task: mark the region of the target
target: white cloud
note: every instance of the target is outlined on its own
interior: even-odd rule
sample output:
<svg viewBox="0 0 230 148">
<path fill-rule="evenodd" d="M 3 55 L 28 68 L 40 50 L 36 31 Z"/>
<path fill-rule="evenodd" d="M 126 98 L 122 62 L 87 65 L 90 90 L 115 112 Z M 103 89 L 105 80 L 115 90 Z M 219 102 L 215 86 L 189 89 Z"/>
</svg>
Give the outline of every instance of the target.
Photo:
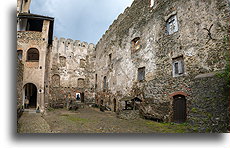
<svg viewBox="0 0 230 148">
<path fill-rule="evenodd" d="M 31 13 L 34 13 L 48 16 L 55 17 L 55 25 L 54 36 L 60 37 L 71 38 L 75 40 L 80 40 L 88 42 L 92 42 L 96 44 L 97 42 L 107 29 L 114 19 L 116 19 L 119 14 L 122 13 L 127 6 L 130 6 L 133 0 L 64 0 L 66 1 L 60 0 L 32 0 L 31 7 Z"/>
</svg>

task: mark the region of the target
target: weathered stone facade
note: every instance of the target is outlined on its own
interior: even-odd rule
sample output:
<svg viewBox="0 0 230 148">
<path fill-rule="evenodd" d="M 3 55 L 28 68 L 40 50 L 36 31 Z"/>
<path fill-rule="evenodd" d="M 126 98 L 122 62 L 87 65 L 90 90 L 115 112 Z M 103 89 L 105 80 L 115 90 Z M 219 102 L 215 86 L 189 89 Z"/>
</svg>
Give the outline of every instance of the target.
<svg viewBox="0 0 230 148">
<path fill-rule="evenodd" d="M 17 93 L 17 118 L 19 118 L 22 112 L 23 106 L 23 101 L 21 100 L 23 100 L 22 96 L 23 96 L 22 88 L 23 82 L 23 65 L 19 59 L 17 57 L 17 78 L 16 76 L 17 80 L 17 86 L 16 84 Z"/>
<path fill-rule="evenodd" d="M 120 14 L 98 42 L 96 46 L 83 42 L 62 38 L 52 38 L 53 24 L 53 19 L 48 17 L 32 15 L 43 19 L 43 26 L 41 31 L 18 31 L 17 49 L 22 51 L 22 63 L 24 64 L 23 81 L 23 86 L 29 83 L 34 83 L 38 91 L 37 96 L 37 108 L 43 110 L 49 106 L 64 107 L 68 101 L 77 99 L 78 92 L 82 103 L 90 104 L 94 103 L 117 112 L 127 109 L 128 101 L 140 100 L 138 107 L 139 112 L 142 117 L 168 122 L 182 122 L 187 121 L 196 126 L 198 131 L 203 132 L 226 132 L 226 127 L 229 123 L 228 110 L 228 102 L 225 98 L 229 96 L 226 89 L 226 85 L 223 80 L 210 73 L 217 73 L 225 69 L 226 63 L 225 56 L 229 49 L 229 0 L 209 0 L 205 1 L 195 0 L 158 0 L 153 1 L 145 0 L 134 0 L 132 5 L 126 9 L 124 13 Z M 19 17 L 23 20 L 18 23 L 18 30 L 25 29 L 26 20 L 19 12 L 28 13 L 26 17 L 30 17 L 28 11 L 29 7 L 24 3 L 18 13 Z M 27 53 L 30 48 L 36 48 L 39 52 L 39 60 L 35 62 L 31 62 L 27 61 Z M 125 118 L 131 118 L 125 113 L 130 112 L 133 114 L 137 111 L 127 111 L 120 115 Z M 219 128 L 215 126 L 219 124 L 224 125 Z M 22 95 L 23 101 L 26 97 Z M 220 103 L 220 107 L 215 107 Z M 210 114 L 200 114 L 205 112 Z M 210 129 L 205 128 L 207 125 Z M 23 88 L 23 92 L 27 91 Z M 137 116 L 132 115 L 132 118 Z"/>
<path fill-rule="evenodd" d="M 161 119 L 164 121 L 173 121 L 173 101 L 175 96 L 180 95 L 185 96 L 186 100 L 186 109 L 187 119 L 189 119 L 191 105 L 194 100 L 198 98 L 199 94 L 193 95 L 195 89 L 193 89 L 194 85 L 195 77 L 200 74 L 223 70 L 225 67 L 226 62 L 224 57 L 229 48 L 224 42 L 226 38 L 228 41 L 229 27 L 229 3 L 225 0 L 219 1 L 215 0 L 209 1 L 172 0 L 156 1 L 153 7 L 150 7 L 149 0 L 134 0 L 132 6 L 126 9 L 124 13 L 119 16 L 109 28 L 98 43 L 96 47 L 96 66 L 97 82 L 96 99 L 98 104 L 102 103 L 114 109 L 113 99 L 116 99 L 118 109 L 124 109 L 123 105 L 119 100 L 125 96 L 142 98 L 141 114 L 149 118 Z M 167 21 L 175 15 L 177 19 L 175 24 L 179 28 L 170 35 L 167 30 Z M 183 71 L 181 75 L 174 75 L 174 60 L 181 59 L 183 63 Z M 138 80 L 138 69 L 145 67 L 145 80 Z M 103 91 L 104 81 L 105 76 L 107 88 Z M 222 92 L 216 92 L 217 94 Z"/>
<path fill-rule="evenodd" d="M 82 103 L 91 104 L 95 102 L 94 86 L 95 82 L 94 77 L 95 69 L 94 71 L 95 53 L 95 47 L 93 44 L 89 44 L 85 42 L 75 41 L 68 39 L 60 38 L 59 41 L 56 37 L 53 42 L 53 47 L 51 52 L 51 56 L 48 75 L 50 82 L 49 86 L 50 102 L 54 103 L 55 101 L 63 104 L 68 99 L 76 100 L 76 93 L 80 93 L 81 101 Z"/>
</svg>

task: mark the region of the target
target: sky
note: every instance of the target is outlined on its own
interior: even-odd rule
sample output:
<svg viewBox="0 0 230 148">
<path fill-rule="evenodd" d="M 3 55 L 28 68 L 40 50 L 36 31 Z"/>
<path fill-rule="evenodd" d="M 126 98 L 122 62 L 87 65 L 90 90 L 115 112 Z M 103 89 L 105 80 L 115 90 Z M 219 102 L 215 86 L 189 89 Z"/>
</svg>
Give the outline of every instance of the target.
<svg viewBox="0 0 230 148">
<path fill-rule="evenodd" d="M 124 12 L 125 8 L 132 4 L 133 0 L 32 0 L 30 9 L 31 13 L 43 15 L 53 17 L 55 18 L 54 36 L 59 37 L 70 38 L 74 40 L 78 40 L 96 44 L 115 19 L 117 18 L 119 14 Z"/>
</svg>

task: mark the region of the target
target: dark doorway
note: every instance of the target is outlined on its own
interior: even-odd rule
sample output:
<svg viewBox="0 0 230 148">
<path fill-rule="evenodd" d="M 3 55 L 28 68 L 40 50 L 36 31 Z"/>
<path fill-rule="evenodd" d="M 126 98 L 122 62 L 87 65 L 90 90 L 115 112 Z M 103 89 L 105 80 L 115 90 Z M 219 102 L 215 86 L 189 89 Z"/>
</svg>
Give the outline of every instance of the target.
<svg viewBox="0 0 230 148">
<path fill-rule="evenodd" d="M 116 112 L 116 99 L 113 99 L 114 108 L 114 112 Z"/>
<path fill-rule="evenodd" d="M 103 106 L 103 100 L 100 100 L 100 105 Z"/>
<path fill-rule="evenodd" d="M 179 123 L 185 122 L 186 120 L 186 101 L 185 96 L 181 95 L 176 95 L 178 96 L 174 96 L 173 99 L 173 121 Z"/>
<path fill-rule="evenodd" d="M 81 94 L 80 99 L 81 97 L 81 102 L 84 103 L 84 92 L 81 92 L 83 93 L 79 93 Z"/>
<path fill-rule="evenodd" d="M 25 94 L 25 107 L 28 108 L 35 108 L 36 110 L 37 102 L 37 88 L 34 84 L 30 83 L 29 83 L 24 86 Z"/>
</svg>

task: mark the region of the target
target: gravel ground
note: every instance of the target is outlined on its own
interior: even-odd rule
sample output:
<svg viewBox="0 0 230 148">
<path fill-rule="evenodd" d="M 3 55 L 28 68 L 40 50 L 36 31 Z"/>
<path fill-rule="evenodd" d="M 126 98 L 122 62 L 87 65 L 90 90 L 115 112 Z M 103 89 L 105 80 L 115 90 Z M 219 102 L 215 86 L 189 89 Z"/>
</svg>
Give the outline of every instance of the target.
<svg viewBox="0 0 230 148">
<path fill-rule="evenodd" d="M 20 118 L 19 123 L 18 132 L 21 133 L 183 133 L 188 132 L 189 127 L 185 124 L 161 123 L 156 122 L 139 118 L 134 120 L 126 120 L 117 118 L 115 112 L 100 112 L 99 109 L 93 108 L 83 108 L 85 109 L 80 109 L 76 111 L 68 111 L 64 109 L 56 109 L 58 110 L 47 111 L 44 115 L 40 114 L 23 113 L 22 117 Z"/>
</svg>

